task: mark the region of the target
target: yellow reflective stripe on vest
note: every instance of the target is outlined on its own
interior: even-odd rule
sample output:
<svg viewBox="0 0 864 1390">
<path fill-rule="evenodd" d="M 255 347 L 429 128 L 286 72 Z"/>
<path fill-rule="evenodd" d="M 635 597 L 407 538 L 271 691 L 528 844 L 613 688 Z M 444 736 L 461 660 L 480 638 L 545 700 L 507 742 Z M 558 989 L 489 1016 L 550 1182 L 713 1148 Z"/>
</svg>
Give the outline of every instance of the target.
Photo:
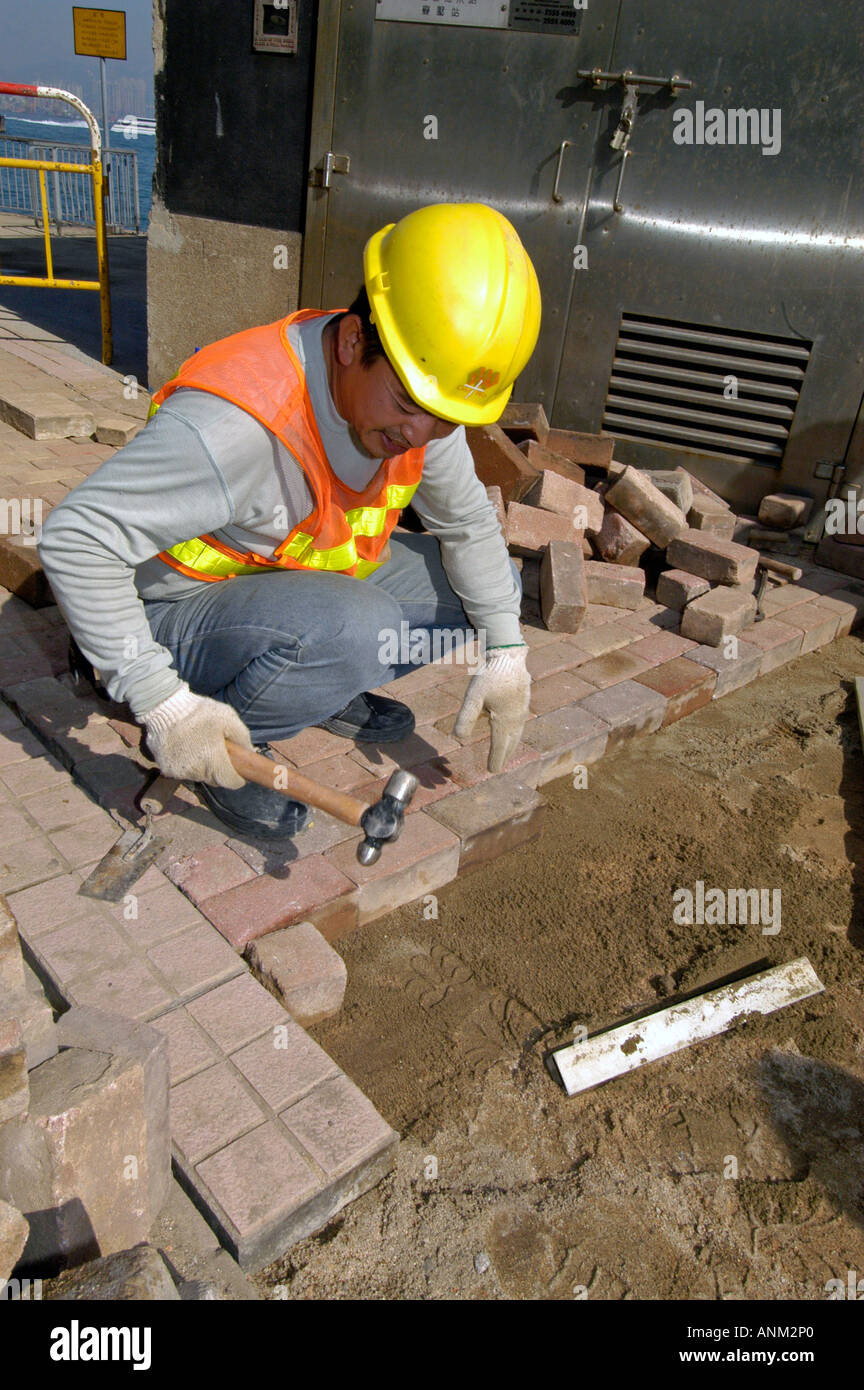
<svg viewBox="0 0 864 1390">
<path fill-rule="evenodd" d="M 224 577 L 235 575 L 261 573 L 261 567 L 256 565 L 245 565 L 224 554 L 200 539 L 196 538 L 176 545 L 166 552 L 187 567 L 213 576 Z"/>
</svg>

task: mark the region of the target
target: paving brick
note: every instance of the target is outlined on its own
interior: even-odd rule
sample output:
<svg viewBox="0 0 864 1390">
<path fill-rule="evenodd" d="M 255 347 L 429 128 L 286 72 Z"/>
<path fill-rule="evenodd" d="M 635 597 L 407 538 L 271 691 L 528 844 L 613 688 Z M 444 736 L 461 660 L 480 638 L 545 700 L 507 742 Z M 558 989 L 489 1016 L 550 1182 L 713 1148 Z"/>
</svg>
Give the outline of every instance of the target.
<svg viewBox="0 0 864 1390">
<path fill-rule="evenodd" d="M 779 623 L 786 624 L 802 631 L 801 655 L 815 650 L 833 640 L 840 624 L 840 614 L 815 602 L 795 606 L 778 614 L 776 619 Z"/>
<path fill-rule="evenodd" d="M 537 785 L 542 785 L 571 771 L 574 766 L 591 764 L 603 756 L 607 747 L 609 729 L 605 722 L 583 709 L 581 702 L 528 721 L 522 741 L 540 754 L 537 776 Z"/>
<path fill-rule="evenodd" d="M 36 758 L 45 751 L 43 746 L 35 736 L 21 728 L 14 730 L 7 734 L 0 734 L 0 767 L 4 768 Z"/>
<path fill-rule="evenodd" d="M 215 845 L 204 849 L 179 861 L 173 868 L 171 878 L 195 904 L 199 903 L 205 899 L 234 887 L 255 877 L 255 870 L 238 855 L 226 846 Z"/>
<path fill-rule="evenodd" d="M 322 855 L 311 855 L 291 863 L 285 878 L 261 877 L 203 901 L 200 907 L 207 917 L 236 949 L 242 951 L 250 941 L 269 932 L 303 919 L 311 919 L 324 932 L 323 923 L 335 910 L 350 905 L 343 899 L 354 898 L 355 882 L 334 866 L 330 857 L 342 847 L 338 846 Z"/>
<path fill-rule="evenodd" d="M 280 1114 L 280 1119 L 330 1177 L 334 1177 L 357 1164 L 363 1158 L 394 1142 L 393 1132 L 362 1092 L 346 1076 L 339 1076 L 320 1084 L 311 1095 Z"/>
<path fill-rule="evenodd" d="M 693 498 L 692 482 L 688 473 L 682 467 L 669 470 L 640 470 L 663 495 L 673 502 L 685 517 L 692 506 Z"/>
<path fill-rule="evenodd" d="M 526 659 L 526 667 L 533 680 L 540 680 L 547 676 L 572 668 L 588 658 L 591 653 L 585 640 L 589 634 L 584 635 L 580 632 L 579 643 L 563 640 L 530 650 Z"/>
<path fill-rule="evenodd" d="M 475 785 L 493 775 L 487 768 L 490 745 L 488 739 L 467 745 L 458 751 L 435 761 L 431 766 L 436 766 L 447 775 L 456 788 Z M 536 755 L 530 747 L 522 742 L 503 770 L 507 772 L 520 771 L 520 779 L 533 785 L 532 765 Z"/>
<path fill-rule="evenodd" d="M 317 762 L 331 756 L 337 756 L 345 752 L 347 742 L 345 738 L 323 729 L 310 726 L 291 738 L 274 742 L 271 746 L 289 761 L 298 767 Z"/>
<path fill-rule="evenodd" d="M 154 972 L 143 959 L 131 957 L 115 968 L 107 969 L 103 966 L 68 983 L 63 992 L 68 1002 L 117 1013 L 131 1019 L 148 1020 L 176 1004 L 176 999 L 157 978 Z"/>
<path fill-rule="evenodd" d="M 94 806 L 92 799 L 83 791 L 70 781 L 52 789 L 42 791 L 28 797 L 22 804 L 30 816 L 46 831 L 57 830 L 86 820 L 93 814 Z"/>
<path fill-rule="evenodd" d="M 747 591 L 736 587 L 721 586 L 692 600 L 684 609 L 681 621 L 681 635 L 705 645 L 719 646 L 723 639 L 738 632 L 754 620 L 757 605 L 755 597 Z"/>
<path fill-rule="evenodd" d="M 733 539 L 736 527 L 737 518 L 728 506 L 709 497 L 696 495 L 687 514 L 687 525 L 692 529 L 713 534 L 729 540 Z"/>
<path fill-rule="evenodd" d="M 840 589 L 827 592 L 817 600 L 817 606 L 838 614 L 839 620 L 836 636 L 844 636 L 853 631 L 857 631 L 864 622 L 864 596 L 849 589 Z M 813 588 L 813 582 L 808 580 L 808 588 Z"/>
<path fill-rule="evenodd" d="M 649 669 L 650 663 L 632 654 L 629 648 L 610 651 L 602 656 L 578 667 L 579 675 L 596 689 L 605 689 L 622 681 L 631 680 Z"/>
<path fill-rule="evenodd" d="M 487 496 L 493 507 L 502 533 L 503 534 L 506 528 L 506 505 L 500 487 L 494 486 L 486 487 Z"/>
<path fill-rule="evenodd" d="M 103 814 L 97 814 L 79 823 L 75 828 L 50 832 L 49 837 L 52 843 L 63 856 L 71 867 L 75 868 L 90 864 L 101 859 L 120 837 L 120 827 L 112 820 Z"/>
<path fill-rule="evenodd" d="M 648 549 L 650 542 L 643 534 L 624 517 L 612 508 L 607 507 L 602 528 L 593 541 L 600 559 L 608 563 L 634 567 L 642 554 Z"/>
<path fill-rule="evenodd" d="M 613 483 L 606 495 L 607 502 L 626 518 L 639 531 L 660 548 L 665 548 L 673 538 L 685 528 L 685 521 L 679 507 L 655 487 L 648 476 L 628 465 Z"/>
<path fill-rule="evenodd" d="M 442 768 L 446 763 L 446 759 L 442 759 L 442 765 L 433 761 L 412 767 L 411 772 L 418 780 L 418 785 L 407 808 L 407 816 L 412 815 L 444 797 L 453 794 L 456 786 Z M 364 784 L 356 790 L 357 796 L 369 804 L 379 800 L 386 788 L 388 777 L 383 777 Z M 479 733 L 477 742 L 489 737 L 488 720 L 479 717 L 474 731 Z M 442 724 L 452 726 L 453 716 L 447 716 Z M 334 939 L 326 932 L 328 939 Z M 361 837 L 355 837 L 356 843 Z"/>
<path fill-rule="evenodd" d="M 51 845 L 41 838 L 21 841 L 7 848 L 0 846 L 0 894 L 11 895 L 17 891 L 42 882 L 64 872 L 67 867 Z"/>
<path fill-rule="evenodd" d="M 267 1113 L 255 1101 L 229 1064 L 222 1062 L 171 1087 L 171 1112 L 172 1136 L 188 1162 L 195 1163 L 223 1148 L 243 1133 L 259 1126 Z"/>
<path fill-rule="evenodd" d="M 540 566 L 540 598 L 543 617 L 549 631 L 571 633 L 577 632 L 587 611 L 587 598 L 583 558 L 580 546 L 564 541 L 552 541 L 543 553 Z"/>
<path fill-rule="evenodd" d="M 24 815 L 8 806 L 0 807 L 0 844 L 11 845 L 23 839 L 28 838 L 33 834 L 33 825 Z"/>
<path fill-rule="evenodd" d="M 452 833 L 423 811 L 407 817 L 399 839 L 383 847 L 381 856 L 376 864 L 365 866 L 358 862 L 352 844 L 336 846 L 324 856 L 332 868 L 357 885 L 358 921 L 360 925 L 439 888 L 457 876 L 459 863 L 459 839 Z M 485 745 L 476 745 L 452 755 L 449 764 L 479 749 L 485 751 Z"/>
<path fill-rule="evenodd" d="M 600 691 L 580 701 L 578 708 L 608 724 L 609 730 L 607 752 L 612 750 L 622 740 L 637 734 L 652 732 L 661 726 L 666 712 L 666 700 L 661 694 L 636 681 L 626 680 Z"/>
<path fill-rule="evenodd" d="M 581 485 L 585 483 L 584 467 L 577 461 L 573 460 L 558 450 L 553 450 L 532 440 L 527 440 L 517 446 L 537 474 L 543 470 L 556 472 L 561 476 Z"/>
<path fill-rule="evenodd" d="M 176 996 L 187 997 L 213 987 L 243 970 L 242 963 L 231 949 L 209 925 L 205 923 L 190 928 L 180 934 L 150 948 L 147 953 L 148 959 L 164 978 Z"/>
<path fill-rule="evenodd" d="M 446 734 L 434 725 L 416 726 L 414 733 L 406 738 L 384 745 L 356 745 L 349 756 L 359 770 L 358 786 L 370 775 L 385 776 L 401 768 L 410 768 L 417 764 L 428 762 L 437 756 L 457 750 L 461 744 L 452 735 Z"/>
<path fill-rule="evenodd" d="M 345 962 L 311 922 L 302 922 L 253 942 L 247 950 L 247 958 L 256 977 L 285 1007 L 298 1024 L 307 1026 L 338 1013 L 342 1006 L 347 978 Z"/>
<path fill-rule="evenodd" d="M 664 664 L 675 659 L 698 644 L 689 639 L 665 631 L 654 631 L 652 634 L 636 641 L 626 649 L 628 654 L 638 657 L 652 665 Z"/>
<path fill-rule="evenodd" d="M 802 630 L 768 618 L 743 629 L 740 635 L 743 640 L 762 650 L 763 656 L 760 668 L 760 675 L 764 675 L 800 655 L 803 636 Z"/>
<path fill-rule="evenodd" d="M 580 632 L 573 646 L 580 654 L 578 661 L 570 664 L 576 666 L 576 673 L 581 675 L 580 666 L 593 658 L 601 657 L 612 651 L 629 646 L 635 639 L 633 631 L 622 622 L 605 625 Z"/>
<path fill-rule="evenodd" d="M 255 875 L 266 873 L 284 874 L 294 861 L 318 854 L 347 839 L 360 837 L 359 830 L 317 808 L 310 808 L 311 813 L 303 830 L 284 845 L 266 841 L 245 841 L 235 838 L 226 842 L 227 847 L 249 866 Z M 364 789 L 369 783 L 352 788 L 352 795 L 363 801 L 369 801 Z M 381 780 L 383 788 L 386 784 L 386 778 Z"/>
<path fill-rule="evenodd" d="M 231 980 L 209 991 L 186 1006 L 189 1016 L 197 1022 L 221 1049 L 224 1053 L 229 1054 L 265 1033 L 269 1034 L 290 1021 L 284 1009 L 262 985 L 245 968 L 241 968 L 241 973 Z M 290 1031 L 293 1037 L 293 1024 Z"/>
<path fill-rule="evenodd" d="M 612 606 L 627 610 L 635 610 L 644 594 L 645 572 L 639 567 L 620 565 L 611 565 L 596 561 L 586 561 L 584 568 L 588 601 L 592 604 Z"/>
<path fill-rule="evenodd" d="M 666 710 L 663 720 L 663 726 L 670 724 L 711 702 L 716 682 L 716 672 L 704 666 L 674 658 L 636 677 L 636 681 L 654 690 L 666 699 Z"/>
<path fill-rule="evenodd" d="M 546 441 L 546 447 L 572 461 L 585 466 L 608 468 L 611 459 L 615 441 L 613 435 L 602 432 L 595 434 L 550 428 Z"/>
<path fill-rule="evenodd" d="M 708 592 L 710 587 L 708 580 L 679 569 L 671 569 L 661 573 L 657 580 L 656 592 L 657 602 L 675 610 L 681 610 L 692 600 Z"/>
<path fill-rule="evenodd" d="M 185 895 L 163 879 L 159 886 L 151 891 L 144 891 L 143 880 L 137 883 L 119 904 L 106 904 L 105 911 L 123 928 L 139 950 L 145 950 L 181 933 L 191 926 L 204 924 L 205 920 Z"/>
<path fill-rule="evenodd" d="M 329 1193 L 321 1193 L 321 1178 L 301 1155 L 283 1128 L 274 1122 L 262 1125 L 221 1149 L 188 1174 L 188 1184 L 197 1189 L 223 1244 L 243 1268 L 258 1268 L 280 1257 L 289 1246 L 319 1229 L 342 1203 Z M 367 1190 L 360 1181 L 359 1191 Z"/>
<path fill-rule="evenodd" d="M 308 1035 L 294 1019 L 286 1019 L 281 1026 L 234 1053 L 230 1060 L 260 1096 L 276 1111 L 297 1102 L 323 1081 L 339 1074 L 339 1067 Z"/>
<path fill-rule="evenodd" d="M 509 548 L 517 555 L 538 558 L 544 549 L 554 540 L 581 544 L 582 534 L 570 517 L 561 516 L 553 512 L 511 501 L 507 508 L 507 522 L 506 539 Z"/>
<path fill-rule="evenodd" d="M 531 683 L 530 708 L 533 715 L 544 715 L 574 702 L 591 693 L 595 687 L 579 676 L 578 671 L 567 670 Z"/>
<path fill-rule="evenodd" d="M 449 714 L 455 714 L 461 706 L 470 676 L 466 670 L 465 674 L 443 684 L 418 693 L 411 698 L 410 707 L 414 715 L 417 727 L 432 724 Z"/>
<path fill-rule="evenodd" d="M 63 874 L 49 879 L 36 885 L 8 895 L 7 902 L 22 934 L 28 937 L 49 931 L 69 920 L 92 914 L 95 910 L 93 901 L 79 895 L 80 879 L 75 875 Z"/>
<path fill-rule="evenodd" d="M 525 504 L 554 512 L 575 522 L 576 526 L 590 535 L 596 534 L 602 527 L 604 512 L 603 501 L 596 492 L 551 470 L 544 469 L 523 499 Z"/>
<path fill-rule="evenodd" d="M 150 1025 L 168 1038 L 170 1081 L 172 1086 L 209 1067 L 219 1060 L 219 1053 L 211 1040 L 189 1015 L 185 1008 L 180 1007 L 162 1015 Z"/>
<path fill-rule="evenodd" d="M 633 615 L 634 610 L 610 604 L 602 604 L 589 601 L 587 612 L 580 633 L 587 629 L 608 624 Z M 620 566 L 601 566 L 615 573 L 620 569 L 626 571 L 628 567 Z"/>
<path fill-rule="evenodd" d="M 546 803 L 534 788 L 519 782 L 517 774 L 500 774 L 475 787 L 459 792 L 430 808 L 428 814 L 452 831 L 460 840 L 459 872 L 475 867 L 536 838 L 541 832 L 545 821 Z"/>
<path fill-rule="evenodd" d="M 806 603 L 821 597 L 807 587 L 799 585 L 783 584 L 774 587 L 768 586 L 762 599 L 761 606 L 767 617 L 775 617 L 788 608 Z"/>
<path fill-rule="evenodd" d="M 510 400 L 506 405 L 498 423 L 510 439 L 518 444 L 529 439 L 535 440 L 542 445 L 549 434 L 549 423 L 542 405 L 535 403 L 521 403 Z"/>
<path fill-rule="evenodd" d="M 120 932 L 105 918 L 94 910 L 90 915 L 59 927 L 52 932 L 28 937 L 28 943 L 37 962 L 54 980 L 61 991 L 78 977 L 101 968 L 109 972 L 131 962 L 132 952 Z"/>
<path fill-rule="evenodd" d="M 667 548 L 667 559 L 671 567 L 681 569 L 706 579 L 713 583 L 720 583 L 729 585 L 746 583 L 754 578 L 758 556 L 758 551 L 739 545 L 735 542 L 701 531 L 686 529 L 672 539 Z"/>
<path fill-rule="evenodd" d="M 712 698 L 716 699 L 745 685 L 759 674 L 763 655 L 761 649 L 746 642 L 740 636 L 733 639 L 735 646 L 735 656 L 725 656 L 725 647 L 698 646 L 689 651 L 683 659 L 709 667 L 717 673 L 717 681 Z"/>
<path fill-rule="evenodd" d="M 495 486 L 500 487 L 505 504 L 520 499 L 536 479 L 537 471 L 519 449 L 497 424 L 478 427 L 468 427 L 465 432 L 469 449 L 472 455 L 476 474 L 484 486 Z"/>
<path fill-rule="evenodd" d="M 813 506 L 813 498 L 798 496 L 786 493 L 767 494 L 760 502 L 758 512 L 758 521 L 765 526 L 782 530 L 789 530 L 794 527 L 807 525 Z"/>
</svg>

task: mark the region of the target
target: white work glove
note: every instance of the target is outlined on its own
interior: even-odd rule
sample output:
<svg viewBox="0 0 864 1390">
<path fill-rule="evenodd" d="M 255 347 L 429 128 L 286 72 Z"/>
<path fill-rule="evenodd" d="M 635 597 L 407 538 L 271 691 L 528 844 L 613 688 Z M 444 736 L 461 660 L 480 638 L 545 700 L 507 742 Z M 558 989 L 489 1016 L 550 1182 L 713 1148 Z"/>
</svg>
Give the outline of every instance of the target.
<svg viewBox="0 0 864 1390">
<path fill-rule="evenodd" d="M 491 744 L 487 770 L 498 773 L 517 750 L 529 711 L 531 679 L 526 667 L 527 645 L 487 649 L 485 664 L 469 683 L 463 703 L 455 721 L 453 732 L 458 739 L 469 736 L 481 711 L 488 711 L 491 727 Z"/>
<path fill-rule="evenodd" d="M 246 781 L 232 766 L 225 744 L 226 737 L 250 750 L 254 747 L 248 729 L 236 711 L 228 704 L 191 692 L 184 682 L 182 688 L 141 717 L 147 732 L 147 741 L 154 758 L 163 774 L 181 781 L 198 781 L 237 790 Z"/>
</svg>

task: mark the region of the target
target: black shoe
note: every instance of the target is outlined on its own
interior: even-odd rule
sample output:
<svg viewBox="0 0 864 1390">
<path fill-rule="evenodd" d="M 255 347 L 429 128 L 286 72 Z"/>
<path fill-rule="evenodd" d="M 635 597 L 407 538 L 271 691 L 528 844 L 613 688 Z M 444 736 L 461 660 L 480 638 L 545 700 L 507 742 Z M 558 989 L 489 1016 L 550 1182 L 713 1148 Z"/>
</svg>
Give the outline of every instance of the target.
<svg viewBox="0 0 864 1390">
<path fill-rule="evenodd" d="M 361 742 L 388 743 L 400 740 L 413 733 L 415 726 L 415 717 L 407 705 L 395 700 L 366 692 L 357 695 L 345 708 L 316 726 Z"/>
<path fill-rule="evenodd" d="M 195 791 L 204 803 L 219 820 L 234 830 L 257 839 L 274 840 L 288 839 L 303 830 L 307 820 L 308 806 L 255 783 L 247 783 L 237 790 L 195 782 Z M 255 750 L 273 759 L 273 754 L 268 745 L 258 745 Z"/>
</svg>

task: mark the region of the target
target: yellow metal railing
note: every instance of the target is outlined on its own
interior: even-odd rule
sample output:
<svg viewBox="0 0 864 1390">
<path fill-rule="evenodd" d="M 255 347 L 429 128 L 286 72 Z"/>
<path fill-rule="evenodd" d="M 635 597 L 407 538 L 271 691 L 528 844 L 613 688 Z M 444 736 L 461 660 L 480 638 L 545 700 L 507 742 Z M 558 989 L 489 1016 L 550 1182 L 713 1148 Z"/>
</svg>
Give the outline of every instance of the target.
<svg viewBox="0 0 864 1390">
<path fill-rule="evenodd" d="M 75 95 L 60 89 L 38 85 L 0 83 L 0 94 L 55 98 L 69 102 L 83 115 L 89 127 L 91 139 L 91 158 L 89 164 L 44 160 L 0 157 L 0 167 L 33 169 L 38 172 L 47 274 L 43 277 L 0 274 L 0 284 L 99 291 L 102 338 L 102 363 L 110 365 L 113 353 L 108 256 L 104 204 L 106 189 L 101 153 L 101 138 L 97 122 L 89 108 Z M 47 171 L 72 172 L 92 177 L 98 272 L 98 280 L 57 278 L 54 273 L 45 175 Z"/>
</svg>

